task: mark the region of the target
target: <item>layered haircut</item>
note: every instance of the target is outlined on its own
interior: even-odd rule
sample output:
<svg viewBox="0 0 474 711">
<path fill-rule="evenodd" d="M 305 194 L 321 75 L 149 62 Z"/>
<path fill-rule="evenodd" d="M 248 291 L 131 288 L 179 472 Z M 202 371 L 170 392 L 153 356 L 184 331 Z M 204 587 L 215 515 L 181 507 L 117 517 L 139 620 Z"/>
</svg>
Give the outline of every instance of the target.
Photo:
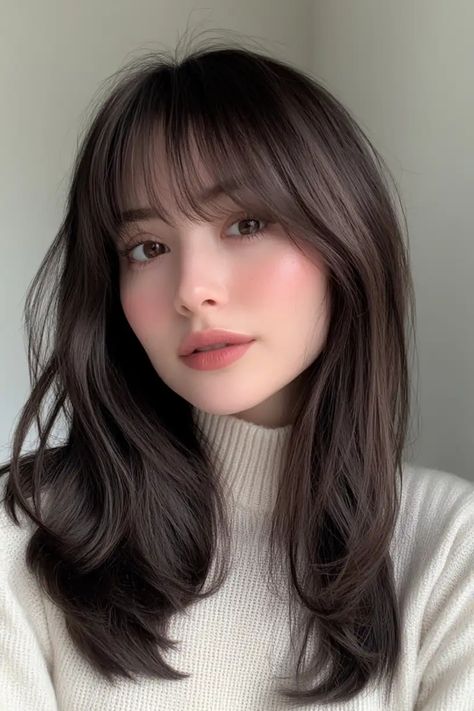
<svg viewBox="0 0 474 711">
<path fill-rule="evenodd" d="M 387 166 L 356 121 L 328 90 L 310 75 L 243 43 L 213 42 L 187 49 L 184 58 L 163 50 L 146 53 L 112 76 L 85 132 L 73 168 L 64 220 L 28 290 L 25 307 L 31 392 L 14 431 L 11 459 L 0 471 L 8 476 L 4 505 L 18 525 L 18 509 L 34 524 L 25 559 L 48 596 L 63 610 L 70 637 L 94 667 L 110 681 L 142 675 L 175 680 L 190 676 L 168 665 L 164 654 L 177 643 L 166 636 L 170 617 L 218 590 L 228 573 L 230 530 L 227 505 L 208 445 L 193 420 L 192 406 L 163 383 L 125 318 L 121 305 L 118 249 L 138 179 L 143 180 L 150 206 L 169 219 L 154 177 L 155 165 L 166 160 L 175 205 L 190 219 L 211 220 L 217 214 L 203 198 L 209 188 L 196 165 L 197 154 L 216 184 L 247 211 L 280 223 L 291 241 L 309 257 L 314 250 L 327 266 L 331 322 L 323 351 L 303 374 L 305 384 L 291 414 L 293 424 L 269 527 L 270 579 L 277 564 L 284 567 L 297 624 L 298 663 L 279 692 L 289 705 L 347 701 L 373 682 L 391 690 L 401 651 L 401 618 L 389 548 L 400 505 L 403 451 L 407 438 L 410 395 L 408 354 L 414 319 L 414 294 L 409 265 L 407 223 L 394 198 L 399 196 Z M 67 420 L 67 439 L 53 447 L 51 433 L 61 413 Z M 36 450 L 20 454 L 27 432 L 36 423 L 39 438 Z M 304 664 L 310 639 L 315 647 Z"/>
</svg>

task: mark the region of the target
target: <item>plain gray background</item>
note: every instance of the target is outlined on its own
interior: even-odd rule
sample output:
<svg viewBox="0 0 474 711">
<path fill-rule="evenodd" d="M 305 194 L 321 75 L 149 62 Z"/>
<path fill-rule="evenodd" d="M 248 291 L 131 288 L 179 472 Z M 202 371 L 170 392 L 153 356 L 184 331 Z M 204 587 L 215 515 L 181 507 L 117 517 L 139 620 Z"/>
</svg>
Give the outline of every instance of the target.
<svg viewBox="0 0 474 711">
<path fill-rule="evenodd" d="M 408 451 L 409 460 L 474 480 L 474 325 L 473 313 L 474 251 L 473 227 L 474 204 L 474 3 L 468 0 L 328 0 L 314 3 L 307 0 L 213 0 L 205 5 L 178 0 L 0 0 L 0 78 L 3 103 L 0 118 L 0 213 L 1 217 L 0 304 L 0 461 L 7 459 L 13 428 L 30 389 L 22 315 L 26 290 L 60 224 L 71 167 L 92 99 L 104 80 L 133 57 L 154 48 L 173 48 L 186 28 L 228 30 L 254 38 L 270 53 L 309 71 L 346 105 L 384 158 L 396 179 L 407 214 L 417 310 L 417 395 L 413 404 L 416 436 Z"/>
</svg>

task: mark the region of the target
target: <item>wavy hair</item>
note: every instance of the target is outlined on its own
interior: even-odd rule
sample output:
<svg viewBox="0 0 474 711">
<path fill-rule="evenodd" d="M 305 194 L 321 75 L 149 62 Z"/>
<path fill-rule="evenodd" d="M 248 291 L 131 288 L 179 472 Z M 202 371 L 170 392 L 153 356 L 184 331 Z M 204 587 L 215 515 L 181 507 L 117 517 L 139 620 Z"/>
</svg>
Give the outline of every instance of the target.
<svg viewBox="0 0 474 711">
<path fill-rule="evenodd" d="M 409 416 L 408 346 L 414 318 L 414 298 L 404 213 L 397 214 L 389 169 L 356 121 L 334 96 L 310 75 L 245 44 L 218 41 L 189 49 L 183 57 L 161 50 L 146 53 L 114 74 L 88 125 L 76 154 L 63 221 L 28 290 L 24 313 L 28 336 L 28 364 L 32 388 L 15 427 L 10 461 L 0 469 L 2 475 L 9 471 L 5 496 L 7 512 L 18 525 L 17 506 L 35 525 L 27 545 L 27 562 L 47 594 L 62 609 L 71 638 L 96 669 L 109 680 L 141 674 L 176 680 L 189 676 L 167 664 L 164 653 L 177 644 L 166 636 L 171 616 L 217 591 L 227 575 L 230 531 L 227 506 L 206 442 L 199 436 L 190 405 L 162 382 L 125 318 L 120 301 L 117 244 L 134 179 L 143 176 L 150 204 L 167 216 L 154 180 L 154 161 L 167 159 L 175 202 L 190 219 L 212 219 L 212 208 L 200 199 L 206 188 L 193 161 L 193 146 L 214 180 L 243 208 L 278 222 L 298 248 L 317 251 L 327 268 L 331 310 L 327 340 L 321 353 L 303 374 L 304 386 L 292 413 L 292 429 L 270 525 L 270 565 L 283 561 L 292 598 L 300 611 L 297 666 L 289 675 L 297 683 L 278 689 L 289 704 L 345 701 L 359 693 L 370 682 L 393 681 L 401 652 L 400 614 L 389 547 L 399 510 L 402 461 Z M 67 437 L 59 446 L 48 441 L 61 412 L 67 421 Z M 21 455 L 22 444 L 34 422 L 40 438 L 35 450 Z M 317 641 L 306 666 L 302 663 L 312 633 Z M 323 668 L 328 674 L 315 684 L 315 673 Z M 212 563 L 216 562 L 216 576 L 209 580 Z"/>
</svg>

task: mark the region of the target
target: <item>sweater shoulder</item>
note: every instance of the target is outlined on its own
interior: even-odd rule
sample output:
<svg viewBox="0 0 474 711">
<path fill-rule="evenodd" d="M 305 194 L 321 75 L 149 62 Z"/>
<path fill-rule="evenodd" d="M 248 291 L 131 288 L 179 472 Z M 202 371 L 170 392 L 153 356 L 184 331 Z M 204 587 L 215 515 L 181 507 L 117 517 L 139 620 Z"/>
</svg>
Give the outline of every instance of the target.
<svg viewBox="0 0 474 711">
<path fill-rule="evenodd" d="M 40 586 L 27 564 L 26 554 L 29 541 L 36 528 L 34 522 L 19 508 L 15 507 L 18 525 L 12 518 L 6 507 L 4 500 L 7 480 L 7 476 L 2 476 L 0 480 L 0 588 L 3 592 L 3 599 L 7 601 L 15 597 L 27 604 L 35 600 L 35 607 L 41 595 Z"/>
<path fill-rule="evenodd" d="M 11 518 L 4 501 L 7 475 L 0 478 L 0 588 L 3 602 L 8 606 L 13 605 L 18 605 L 35 611 L 37 620 L 42 624 L 45 622 L 43 592 L 36 577 L 28 566 L 26 554 L 29 541 L 36 528 L 36 524 L 19 508 L 15 506 L 18 524 Z"/>
<path fill-rule="evenodd" d="M 432 526 L 439 528 L 448 523 L 454 524 L 466 517 L 472 517 L 474 513 L 474 482 L 453 473 L 413 464 L 404 464 L 402 476 L 401 514 L 415 519 L 422 525 Z"/>
<path fill-rule="evenodd" d="M 400 596 L 407 665 L 418 687 L 416 709 L 465 709 L 466 699 L 471 697 L 474 690 L 474 676 L 472 662 L 474 651 L 474 538 L 472 534 L 474 526 L 474 483 L 452 473 L 409 464 L 403 473 L 401 504 L 393 548 L 395 575 Z"/>
<path fill-rule="evenodd" d="M 402 471 L 402 486 L 400 498 L 400 506 L 391 547 L 395 564 L 401 579 L 408 584 L 411 576 L 419 577 L 422 571 L 435 566 L 441 569 L 452 553 L 453 549 L 462 549 L 467 557 L 471 557 L 474 550 L 474 541 L 472 534 L 474 523 L 474 483 L 453 473 L 412 464 L 404 464 Z"/>
<path fill-rule="evenodd" d="M 15 559 L 19 548 L 25 546 L 35 529 L 35 525 L 27 515 L 17 506 L 15 508 L 18 524 L 14 521 L 6 507 L 5 499 L 5 495 L 8 479 L 8 473 L 0 478 L 0 522 L 1 540 L 0 544 L 1 556 L 2 561 Z"/>
<path fill-rule="evenodd" d="M 0 479 L 0 636 L 3 640 L 2 649 L 2 662 L 0 673 L 0 684 L 9 708 L 33 708 L 29 703 L 33 696 L 41 708 L 56 708 L 51 678 L 53 659 L 53 651 L 46 609 L 46 597 L 37 578 L 27 564 L 26 552 L 29 541 L 36 528 L 36 524 L 22 511 L 16 508 L 18 525 L 12 518 L 6 508 L 4 500 L 8 474 L 4 474 Z"/>
</svg>

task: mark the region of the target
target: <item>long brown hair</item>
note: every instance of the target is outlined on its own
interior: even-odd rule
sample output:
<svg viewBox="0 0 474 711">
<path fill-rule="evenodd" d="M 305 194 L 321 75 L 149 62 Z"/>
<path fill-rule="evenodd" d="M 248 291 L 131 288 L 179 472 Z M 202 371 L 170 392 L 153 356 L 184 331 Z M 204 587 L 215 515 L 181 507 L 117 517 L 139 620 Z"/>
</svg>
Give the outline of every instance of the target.
<svg viewBox="0 0 474 711">
<path fill-rule="evenodd" d="M 391 689 L 401 651 L 400 616 L 389 549 L 399 508 L 402 462 L 409 417 L 408 345 L 414 319 L 414 295 L 409 265 L 406 220 L 397 214 L 391 174 L 361 128 L 336 98 L 310 75 L 243 43 L 215 42 L 188 51 L 181 58 L 161 50 L 145 54 L 114 75 L 86 130 L 74 166 L 64 219 L 29 289 L 25 305 L 31 390 L 14 432 L 12 458 L 0 471 L 9 472 L 4 503 L 16 523 L 15 505 L 36 524 L 27 548 L 27 562 L 49 596 L 63 610 L 71 638 L 99 672 L 110 680 L 142 674 L 177 680 L 189 676 L 167 665 L 163 654 L 175 644 L 165 636 L 171 616 L 217 591 L 226 577 L 229 533 L 226 503 L 207 448 L 193 421 L 191 405 L 162 383 L 125 318 L 120 303 L 117 239 L 133 176 L 143 174 L 150 203 L 167 215 L 153 180 L 158 134 L 170 169 L 176 205 L 189 217 L 209 220 L 213 215 L 196 197 L 205 188 L 193 166 L 192 138 L 209 173 L 244 208 L 280 223 L 299 248 L 318 251 L 328 269 L 331 315 L 327 340 L 320 355 L 305 372 L 271 522 L 270 561 L 286 564 L 288 587 L 302 614 L 295 686 L 280 688 L 283 699 L 307 703 L 349 700 L 371 682 L 387 679 Z M 61 412 L 67 419 L 67 438 L 62 445 L 47 442 Z M 19 454 L 30 427 L 36 422 L 40 439 L 36 451 Z M 317 641 L 306 668 L 301 664 L 312 633 Z M 316 670 L 327 669 L 326 677 L 315 684 Z M 218 563 L 212 586 L 208 579 L 215 558 Z"/>
</svg>

